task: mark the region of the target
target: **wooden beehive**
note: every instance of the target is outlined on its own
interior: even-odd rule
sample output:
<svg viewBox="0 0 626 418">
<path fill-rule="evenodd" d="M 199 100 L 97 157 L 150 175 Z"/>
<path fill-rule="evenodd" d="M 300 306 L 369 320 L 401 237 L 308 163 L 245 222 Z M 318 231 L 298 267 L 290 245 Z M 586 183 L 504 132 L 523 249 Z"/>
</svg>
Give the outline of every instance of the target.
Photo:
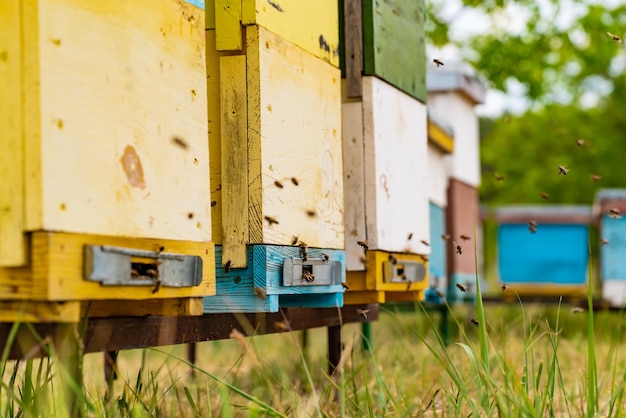
<svg viewBox="0 0 626 418">
<path fill-rule="evenodd" d="M 204 10 L 195 2 L 168 0 L 123 2 L 78 0 L 8 2 L 0 17 L 0 110 L 0 148 L 0 172 L 3 178 L 0 194 L 0 300 L 74 301 L 78 300 L 188 298 L 214 293 L 213 252 L 211 233 L 205 61 Z M 177 288 L 164 287 L 152 294 L 152 286 L 106 286 L 83 279 L 82 257 L 83 245 L 117 245 L 139 251 L 164 247 L 164 252 L 200 256 L 204 265 L 201 285 Z M 73 319 L 78 320 L 79 302 L 72 305 Z"/>
<path fill-rule="evenodd" d="M 270 277 L 272 272 L 266 271 L 268 283 L 267 298 L 260 303 L 246 280 L 238 286 L 231 286 L 231 277 L 247 277 L 253 272 L 258 277 L 266 266 L 255 259 L 254 267 L 250 265 L 251 255 L 266 248 L 272 248 L 283 257 L 279 263 L 287 263 L 298 254 L 297 247 L 290 246 L 295 236 L 297 244 L 304 242 L 313 251 L 322 252 L 345 267 L 344 250 L 342 152 L 340 134 L 341 120 L 340 71 L 325 50 L 306 46 L 311 35 L 323 33 L 327 42 L 337 38 L 337 7 L 316 11 L 335 23 L 331 29 L 325 19 L 303 19 L 312 7 L 296 2 L 257 6 L 256 18 L 237 20 L 241 25 L 220 25 L 221 2 L 216 1 L 214 22 L 209 18 L 206 32 L 212 204 L 214 242 L 221 245 L 218 251 L 218 297 L 206 299 L 206 312 L 264 310 L 275 311 L 278 306 L 335 306 L 342 301 L 343 286 L 306 285 L 303 281 L 272 294 L 274 286 L 284 286 Z M 224 47 L 222 31 L 236 29 L 242 43 Z M 303 23 L 298 31 L 285 23 L 289 21 Z M 245 13 L 250 4 L 243 3 L 241 13 Z"/>
<path fill-rule="evenodd" d="M 587 293 L 589 225 L 591 221 L 591 211 L 589 207 L 583 206 L 553 205 L 525 206 L 500 207 L 494 213 L 498 228 L 498 262 L 499 280 L 506 285 L 508 294 L 514 299 L 514 294 L 538 296 L 559 296 L 582 297 Z M 531 221 L 536 223 L 535 233 L 528 225 Z"/>
</svg>

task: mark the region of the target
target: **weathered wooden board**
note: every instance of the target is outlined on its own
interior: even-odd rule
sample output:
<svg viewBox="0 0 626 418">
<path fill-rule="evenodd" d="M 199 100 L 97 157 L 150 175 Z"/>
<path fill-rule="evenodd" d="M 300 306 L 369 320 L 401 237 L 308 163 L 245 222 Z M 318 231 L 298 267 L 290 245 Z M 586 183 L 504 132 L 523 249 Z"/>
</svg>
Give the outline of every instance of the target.
<svg viewBox="0 0 626 418">
<path fill-rule="evenodd" d="M 347 84 L 347 97 L 362 97 L 362 84 L 361 79 L 363 72 L 363 33 L 362 4 L 361 0 L 342 0 L 343 5 L 340 5 L 340 20 L 343 20 L 342 24 L 343 31 L 340 35 L 344 41 L 342 54 L 339 58 L 343 60 L 342 67 L 342 76 L 345 76 Z"/>
<path fill-rule="evenodd" d="M 295 234 L 312 247 L 341 249 L 344 243 L 343 204 L 343 175 L 342 164 L 340 76 L 338 69 L 261 27 L 250 26 L 246 28 L 247 42 L 248 125 L 250 200 L 250 243 L 287 245 Z"/>
<path fill-rule="evenodd" d="M 21 22 L 20 3 L 13 1 L 1 1 L 0 6 L 0 150 L 0 227 L 0 266 L 18 266 L 26 264 L 26 249 L 23 232 L 24 228 L 23 173 L 23 153 L 22 100 L 21 89 L 22 85 L 21 34 Z"/>
<path fill-rule="evenodd" d="M 419 254 L 429 254 L 430 248 L 422 242 L 430 239 L 428 213 L 426 106 L 415 99 L 376 77 L 363 77 L 364 174 L 367 239 L 369 248 L 394 252 L 407 252 Z M 347 219 L 347 224 L 352 221 Z"/>
<path fill-rule="evenodd" d="M 81 308 L 81 317 L 84 318 L 88 308 L 89 318 L 101 317 L 117 317 L 124 316 L 128 317 L 137 316 L 199 316 L 203 314 L 203 297 L 191 297 L 189 298 L 157 299 L 132 301 L 110 300 L 83 302 Z"/>
<path fill-rule="evenodd" d="M 28 300 L 14 300 L 12 301 L 0 301 L 0 323 L 5 322 L 20 322 L 43 323 L 49 322 L 54 323 L 75 323 L 80 321 L 80 302 L 43 302 Z"/>
<path fill-rule="evenodd" d="M 225 51 L 233 51 L 242 49 L 242 30 L 241 26 L 242 4 L 242 0 L 208 0 L 209 3 L 214 3 L 216 38 L 216 45 L 218 50 Z"/>
<path fill-rule="evenodd" d="M 23 75 L 25 155 L 26 229 L 198 241 L 209 241 L 211 237 L 207 127 L 204 22 L 204 10 L 187 2 L 172 0 L 140 0 L 131 2 L 75 0 L 23 2 Z"/>
<path fill-rule="evenodd" d="M 27 268 L 0 268 L 0 299 L 5 300 L 27 299 L 41 301 L 73 301 L 96 300 L 136 300 L 189 297 L 197 297 L 215 294 L 214 274 L 215 270 L 214 246 L 212 243 L 200 242 L 142 239 L 60 233 L 35 232 L 31 234 L 31 266 Z M 159 251 L 163 246 L 163 252 L 198 256 L 202 258 L 203 265 L 201 285 L 177 288 L 161 286 L 156 292 L 154 286 L 104 286 L 97 282 L 84 280 L 83 245 L 107 245 L 140 250 Z"/>
<path fill-rule="evenodd" d="M 426 75 L 425 38 L 425 0 L 363 0 L 362 4 L 363 26 L 363 36 L 364 72 L 368 75 L 376 75 L 417 99 L 425 103 L 427 96 L 425 79 Z"/>
</svg>

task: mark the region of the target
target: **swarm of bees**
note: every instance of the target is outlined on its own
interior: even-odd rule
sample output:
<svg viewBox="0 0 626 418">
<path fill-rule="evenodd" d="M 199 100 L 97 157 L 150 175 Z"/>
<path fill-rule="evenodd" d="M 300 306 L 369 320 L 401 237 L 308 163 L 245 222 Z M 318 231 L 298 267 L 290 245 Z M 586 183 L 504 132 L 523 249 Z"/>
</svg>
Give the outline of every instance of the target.
<svg viewBox="0 0 626 418">
<path fill-rule="evenodd" d="M 364 309 L 356 308 L 356 312 L 363 320 L 367 320 L 369 311 L 371 310 L 367 309 Z"/>
</svg>

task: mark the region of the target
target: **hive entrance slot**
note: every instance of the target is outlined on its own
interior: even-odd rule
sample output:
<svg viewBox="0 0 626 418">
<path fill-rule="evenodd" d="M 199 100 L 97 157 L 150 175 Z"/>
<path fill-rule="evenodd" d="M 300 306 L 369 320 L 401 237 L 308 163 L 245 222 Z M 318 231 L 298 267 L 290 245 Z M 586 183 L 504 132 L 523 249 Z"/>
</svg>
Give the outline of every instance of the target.
<svg viewBox="0 0 626 418">
<path fill-rule="evenodd" d="M 144 279 L 146 278 L 157 279 L 159 274 L 158 272 L 159 260 L 141 257 L 131 257 L 130 261 L 131 265 L 131 279 Z"/>
</svg>

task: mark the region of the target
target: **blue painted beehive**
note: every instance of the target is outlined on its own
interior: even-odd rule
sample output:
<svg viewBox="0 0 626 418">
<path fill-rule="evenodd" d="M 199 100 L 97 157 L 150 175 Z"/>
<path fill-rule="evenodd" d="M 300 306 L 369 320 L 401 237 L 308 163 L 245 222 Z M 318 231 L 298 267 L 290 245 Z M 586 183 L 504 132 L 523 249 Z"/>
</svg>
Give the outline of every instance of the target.
<svg viewBox="0 0 626 418">
<path fill-rule="evenodd" d="M 430 241 L 431 253 L 429 257 L 429 273 L 430 281 L 429 288 L 425 293 L 425 301 L 432 303 L 442 303 L 443 299 L 440 295 L 446 295 L 448 286 L 447 267 L 446 262 L 446 250 L 445 241 L 440 237 L 446 233 L 446 217 L 445 208 L 430 201 L 429 207 L 430 221 Z"/>
<path fill-rule="evenodd" d="M 543 296 L 581 296 L 586 293 L 588 276 L 588 256 L 589 226 L 591 219 L 591 210 L 587 206 L 546 205 L 544 206 L 520 206 L 500 207 L 495 212 L 495 218 L 498 223 L 498 269 L 500 282 L 508 287 L 506 292 L 522 295 Z"/>
<path fill-rule="evenodd" d="M 601 239 L 600 254 L 600 272 L 602 284 L 602 296 L 611 306 L 622 307 L 626 304 L 626 260 L 624 256 L 626 249 L 626 220 L 621 214 L 626 212 L 626 189 L 602 189 L 597 193 L 593 209 L 594 217 L 599 223 Z"/>
<path fill-rule="evenodd" d="M 216 296 L 205 298 L 204 313 L 237 312 L 276 312 L 283 307 L 342 307 L 345 277 L 345 250 L 306 248 L 306 261 L 299 246 L 252 245 L 247 248 L 248 259 L 247 268 L 224 268 L 222 261 L 222 246 L 216 246 Z"/>
</svg>

